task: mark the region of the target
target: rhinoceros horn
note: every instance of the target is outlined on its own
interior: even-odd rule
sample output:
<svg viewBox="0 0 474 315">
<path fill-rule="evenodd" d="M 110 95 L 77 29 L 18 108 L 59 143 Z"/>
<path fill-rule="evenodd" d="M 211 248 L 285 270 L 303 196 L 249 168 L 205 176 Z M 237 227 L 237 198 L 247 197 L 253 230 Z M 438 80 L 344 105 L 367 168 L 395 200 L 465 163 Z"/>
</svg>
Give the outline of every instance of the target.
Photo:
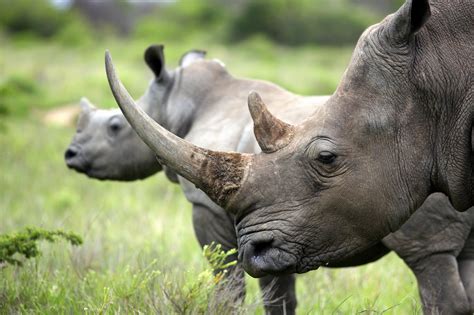
<svg viewBox="0 0 474 315">
<path fill-rule="evenodd" d="M 294 127 L 280 120 L 271 114 L 260 96 L 257 92 L 251 92 L 248 97 L 248 105 L 254 124 L 254 133 L 258 143 L 263 152 L 268 153 L 274 152 L 286 146 L 289 142 L 293 134 Z"/>
<path fill-rule="evenodd" d="M 232 152 L 227 153 L 208 150 L 189 143 L 163 128 L 146 114 L 141 108 L 136 105 L 133 99 L 118 78 L 109 52 L 106 50 L 105 59 L 106 71 L 110 87 L 116 100 L 124 115 L 140 137 L 156 154 L 160 162 L 169 167 L 204 191 L 210 198 L 223 207 L 229 202 L 239 189 L 249 163 L 250 155 Z"/>
</svg>

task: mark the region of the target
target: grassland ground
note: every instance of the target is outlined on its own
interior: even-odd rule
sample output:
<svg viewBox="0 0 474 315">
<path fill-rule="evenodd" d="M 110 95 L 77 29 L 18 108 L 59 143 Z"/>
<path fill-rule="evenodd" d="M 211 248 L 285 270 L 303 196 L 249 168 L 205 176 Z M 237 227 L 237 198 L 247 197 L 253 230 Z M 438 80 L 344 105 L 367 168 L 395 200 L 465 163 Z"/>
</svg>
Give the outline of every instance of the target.
<svg viewBox="0 0 474 315">
<path fill-rule="evenodd" d="M 0 233 L 7 233 L 28 226 L 40 226 L 44 228 L 71 230 L 83 236 L 84 244 L 76 249 L 65 243 L 42 244 L 43 256 L 28 262 L 22 267 L 5 267 L 0 269 L 0 313 L 151 313 L 190 313 L 202 311 L 210 299 L 204 279 L 209 276 L 209 269 L 192 231 L 190 206 L 176 185 L 169 183 L 162 174 L 143 181 L 124 183 L 91 180 L 66 168 L 63 158 L 64 151 L 74 133 L 74 126 L 58 126 L 44 123 L 41 118 L 47 109 L 77 102 L 81 96 L 87 96 L 100 107 L 115 107 L 104 75 L 103 54 L 106 48 L 110 49 L 124 82 L 136 98 L 145 90 L 151 75 L 142 60 L 143 51 L 150 43 L 135 41 L 124 42 L 112 40 L 89 46 L 67 47 L 54 43 L 12 41 L 1 37 L 0 64 L 0 85 L 18 78 L 35 88 L 17 94 L 0 96 L 10 113 L 4 120 L 0 136 L 1 157 L 0 162 Z M 420 313 L 420 308 L 415 279 L 403 262 L 392 253 L 379 261 L 362 267 L 335 270 L 323 269 L 297 276 L 298 314 L 376 314 L 380 313 L 405 314 Z M 350 57 L 351 48 L 302 47 L 297 49 L 275 46 L 259 37 L 233 46 L 225 46 L 201 41 L 164 43 L 166 59 L 171 68 L 175 66 L 181 54 L 192 48 L 205 48 L 211 58 L 220 58 L 234 75 L 270 80 L 296 92 L 306 94 L 327 94 L 333 91 Z M 248 278 L 248 294 L 242 312 L 263 314 L 256 280 Z"/>
</svg>

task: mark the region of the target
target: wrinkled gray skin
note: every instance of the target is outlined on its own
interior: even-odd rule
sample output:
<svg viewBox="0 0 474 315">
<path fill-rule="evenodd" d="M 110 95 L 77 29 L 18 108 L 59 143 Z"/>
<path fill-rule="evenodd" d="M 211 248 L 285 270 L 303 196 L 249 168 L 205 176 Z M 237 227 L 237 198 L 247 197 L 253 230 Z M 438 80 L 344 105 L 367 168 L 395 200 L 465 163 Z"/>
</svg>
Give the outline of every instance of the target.
<svg viewBox="0 0 474 315">
<path fill-rule="evenodd" d="M 396 233 L 397 239 L 385 238 L 384 243 L 391 249 L 395 250 L 410 266 L 419 280 L 420 290 L 425 310 L 439 310 L 456 306 L 466 308 L 466 294 L 460 282 L 456 259 L 464 244 L 471 227 L 471 221 L 462 221 L 466 215 L 455 213 L 444 196 L 440 195 L 429 199 L 428 206 L 423 207 L 411 221 L 418 220 L 409 228 L 403 228 Z M 214 89 L 214 83 L 224 78 L 229 86 L 239 83 L 242 89 L 251 89 L 258 85 L 266 88 L 268 92 L 283 93 L 276 86 L 257 81 L 243 81 L 230 77 L 228 73 L 212 61 L 203 61 L 202 56 L 192 61 L 202 60 L 195 65 L 187 64 L 186 72 L 175 71 L 169 76 L 180 77 L 180 81 L 185 82 L 174 91 L 166 102 L 162 103 L 161 93 L 169 93 L 152 86 L 160 85 L 159 81 L 154 80 L 145 94 L 137 103 L 157 121 L 159 117 L 159 107 L 176 108 L 183 102 L 182 93 L 201 79 L 202 67 L 213 73 L 214 80 L 202 84 L 194 97 L 196 101 L 192 107 L 199 115 L 191 115 L 185 111 L 172 116 L 177 123 L 172 123 L 170 117 L 163 119 L 180 129 L 189 130 L 190 135 L 182 134 L 186 139 L 191 136 L 205 147 L 207 142 L 221 141 L 225 143 L 233 138 L 237 139 L 231 149 L 238 150 L 245 148 L 258 152 L 259 148 L 253 135 L 250 117 L 244 107 L 247 94 L 242 94 L 239 99 L 229 95 L 225 98 L 225 105 L 221 103 L 209 109 L 210 102 L 198 102 L 206 95 L 222 91 Z M 141 142 L 133 132 L 129 132 L 131 128 L 115 110 L 97 110 L 85 100 L 81 102 L 85 104 L 77 127 L 81 132 L 76 135 L 66 155 L 67 164 L 83 172 L 83 166 L 73 166 L 69 158 L 71 147 L 76 150 L 73 160 L 79 156 L 88 161 L 88 165 L 94 165 L 96 161 L 110 161 L 98 174 L 100 179 L 128 180 L 142 178 L 152 170 L 159 170 L 157 160 L 146 145 L 140 146 L 136 141 Z M 236 237 L 232 218 L 188 182 L 180 178 L 186 189 L 188 198 L 193 198 L 193 221 L 195 231 L 202 246 L 213 241 L 223 243 L 226 249 L 237 246 Z M 293 276 L 279 278 L 275 286 L 270 289 L 268 299 L 285 296 L 286 313 L 293 313 L 296 302 Z M 378 244 L 363 254 L 334 266 L 345 266 L 356 265 L 372 261 L 384 255 L 388 251 L 382 244 Z M 313 107 L 296 105 L 290 102 L 281 113 L 290 122 L 297 122 L 311 113 Z M 234 118 L 242 116 L 243 124 L 240 129 L 225 135 L 226 139 L 215 140 L 215 134 L 228 129 L 228 107 L 234 107 L 237 114 Z M 445 265 L 445 257 L 450 259 L 453 264 L 449 272 L 443 272 L 444 279 L 437 276 L 434 284 L 432 275 L 425 276 L 424 266 L 434 268 L 438 265 Z M 212 125 L 198 119 L 201 115 L 197 109 L 205 111 L 216 120 Z M 282 312 L 280 300 L 272 305 L 267 301 L 267 310 L 273 313 Z M 266 287 L 273 277 L 266 277 L 261 280 L 262 287 Z M 326 99 L 322 97 L 306 99 L 318 103 Z M 118 156 L 127 156 L 127 161 L 116 162 Z M 111 127 L 111 122 L 120 121 L 120 128 Z M 179 128 L 179 122 L 192 126 Z M 448 290 L 453 295 L 445 295 L 441 289 Z M 280 103 L 270 104 L 273 111 Z M 133 148 L 132 152 L 122 152 L 128 147 Z M 211 144 L 217 148 L 228 144 Z M 135 178 L 130 176 L 130 169 L 134 170 Z M 96 177 L 92 172 L 86 172 L 91 177 Z M 111 135 L 115 135 L 117 141 L 111 140 Z M 171 91 L 177 87 L 170 85 Z M 243 279 L 238 280 L 243 286 Z M 293 95 L 296 100 L 301 98 Z"/>
<path fill-rule="evenodd" d="M 251 275 L 282 274 L 307 271 L 329 263 L 337 263 L 371 246 L 383 237 L 399 228 L 431 193 L 439 191 L 447 195 L 457 210 L 465 210 L 472 205 L 472 165 L 473 83 L 474 3 L 470 1 L 433 1 L 413 0 L 405 3 L 400 10 L 367 30 L 360 38 L 349 66 L 334 95 L 307 120 L 292 127 L 270 115 L 256 93 L 249 96 L 249 107 L 254 120 L 257 139 L 264 152 L 260 154 L 242 154 L 204 149 L 177 138 L 143 115 L 117 80 L 110 58 L 106 56 L 107 75 L 115 97 L 125 115 L 140 136 L 154 151 L 162 162 L 194 183 L 225 209 L 236 216 L 240 260 Z M 467 264 L 461 263 L 461 273 L 471 277 L 473 273 L 465 272 Z M 466 279 L 467 287 L 472 287 L 472 279 Z"/>
</svg>

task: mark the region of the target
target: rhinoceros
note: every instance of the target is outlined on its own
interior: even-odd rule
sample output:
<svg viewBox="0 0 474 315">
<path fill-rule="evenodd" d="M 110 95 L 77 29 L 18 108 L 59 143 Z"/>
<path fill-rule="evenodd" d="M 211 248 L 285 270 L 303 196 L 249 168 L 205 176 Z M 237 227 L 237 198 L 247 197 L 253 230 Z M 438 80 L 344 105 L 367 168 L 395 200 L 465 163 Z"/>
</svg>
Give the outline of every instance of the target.
<svg viewBox="0 0 474 315">
<path fill-rule="evenodd" d="M 165 125 L 179 136 L 204 146 L 228 150 L 255 152 L 261 151 L 253 135 L 250 115 L 245 110 L 246 92 L 235 93 L 252 89 L 266 90 L 266 94 L 276 93 L 284 102 L 274 101 L 269 103 L 273 111 L 278 111 L 288 122 L 296 122 L 310 114 L 313 105 L 322 103 L 328 97 L 304 98 L 287 92 L 276 86 L 260 81 L 235 79 L 218 63 L 200 58 L 192 58 L 192 63 L 183 64 L 176 70 L 162 74 L 164 61 L 161 49 L 150 47 L 144 55 L 149 56 L 152 48 L 160 61 L 146 61 L 157 77 L 151 83 L 143 96 L 136 103 L 155 120 Z M 443 195 L 432 196 L 412 220 L 409 228 L 404 228 L 362 254 L 332 266 L 336 267 L 355 265 L 372 261 L 387 253 L 386 245 L 404 259 L 417 277 L 425 310 L 446 309 L 468 309 L 465 289 L 461 283 L 456 260 L 471 230 L 472 222 L 466 219 L 466 215 L 455 213 Z M 78 126 L 79 130 L 66 154 L 66 160 L 69 165 L 93 177 L 117 179 L 116 172 L 124 174 L 124 179 L 130 180 L 128 167 L 132 169 L 138 178 L 157 163 L 153 153 L 144 145 L 142 155 L 147 157 L 148 162 L 144 163 L 142 158 L 136 158 L 138 144 L 131 145 L 128 141 L 138 141 L 123 117 L 114 110 L 104 110 L 92 109 L 86 102 Z M 223 242 L 225 247 L 236 246 L 236 238 L 232 217 L 228 220 L 224 210 L 202 195 L 202 192 L 180 177 L 186 196 L 193 204 L 193 221 L 195 230 L 201 245 L 214 241 Z M 269 311 L 277 313 L 282 309 L 277 306 L 283 302 L 277 298 L 284 297 L 287 313 L 293 313 L 296 305 L 293 277 L 285 279 L 279 279 L 276 286 L 271 286 L 266 303 Z M 94 165 L 94 159 L 103 160 L 111 160 L 107 167 L 115 166 L 108 177 L 103 171 L 95 174 L 82 166 L 74 165 L 75 160 L 87 160 L 86 165 Z M 127 138 L 117 136 L 117 140 L 128 144 L 123 146 L 110 139 L 110 123 L 114 121 L 121 121 L 120 128 Z M 115 156 L 128 156 L 127 163 L 136 164 L 127 166 L 122 163 L 115 163 Z M 201 82 L 199 89 L 195 89 L 191 98 L 187 91 L 195 86 L 197 82 Z M 164 75 L 174 83 L 163 83 L 159 78 Z M 433 283 L 434 270 L 442 271 L 442 275 L 436 275 L 437 282 Z M 128 146 L 135 149 L 131 154 L 121 152 Z M 260 284 L 267 286 L 271 278 L 267 277 Z M 471 260 L 460 260 L 463 267 Z M 189 113 L 185 108 L 192 108 L 195 113 Z M 191 59 L 185 54 L 181 60 Z M 153 68 L 157 63 L 162 68 Z M 185 130 L 181 134 L 175 130 Z M 303 100 L 303 104 L 294 104 Z M 201 201 L 195 198 L 200 195 Z"/>
<path fill-rule="evenodd" d="M 257 154 L 218 151 L 198 146 L 173 135 L 139 110 L 116 76 L 109 54 L 105 54 L 107 73 L 114 96 L 126 117 L 140 136 L 157 154 L 161 162 L 192 182 L 223 208 L 235 215 L 239 247 L 239 258 L 247 272 L 254 276 L 308 271 L 330 263 L 341 261 L 375 244 L 385 236 L 397 230 L 421 205 L 432 192 L 446 193 L 456 210 L 463 211 L 473 205 L 472 173 L 473 169 L 472 129 L 474 114 L 473 94 L 474 44 L 474 2 L 458 0 L 408 0 L 398 11 L 365 31 L 358 42 L 349 65 L 336 91 L 323 106 L 316 106 L 312 115 L 302 123 L 292 125 L 273 116 L 256 92 L 249 95 L 249 107 L 254 123 L 254 132 L 263 153 Z"/>
</svg>

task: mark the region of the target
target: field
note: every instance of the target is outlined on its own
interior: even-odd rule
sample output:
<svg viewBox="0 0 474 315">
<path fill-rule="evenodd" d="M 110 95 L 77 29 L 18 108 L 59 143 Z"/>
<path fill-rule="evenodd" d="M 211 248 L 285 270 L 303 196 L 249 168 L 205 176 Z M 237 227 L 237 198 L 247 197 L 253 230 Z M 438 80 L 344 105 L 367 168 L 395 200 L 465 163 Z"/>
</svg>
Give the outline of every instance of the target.
<svg viewBox="0 0 474 315">
<path fill-rule="evenodd" d="M 31 226 L 74 231 L 85 238 L 81 247 L 72 247 L 65 243 L 41 245 L 42 257 L 26 262 L 23 267 L 0 266 L 0 313 L 153 313 L 199 313 L 211 299 L 209 286 L 210 270 L 192 231 L 190 206 L 181 194 L 178 186 L 168 182 L 162 174 L 143 181 L 129 183 L 103 182 L 89 179 L 66 168 L 63 155 L 75 131 L 74 126 L 63 126 L 45 123 L 42 118 L 48 109 L 76 103 L 82 95 L 101 107 L 115 107 L 105 78 L 103 62 L 104 49 L 109 48 L 125 84 L 136 98 L 143 92 L 151 75 L 142 60 L 143 51 L 151 42 L 107 40 L 99 44 L 70 47 L 55 43 L 33 42 L 0 38 L 0 83 L 21 82 L 32 88 L 24 92 L 3 97 L 11 114 L 1 122 L 0 143 L 2 150 L 0 161 L 0 233 L 7 233 Z M 298 314 L 406 314 L 421 313 L 415 278 L 403 262 L 393 253 L 378 261 L 363 267 L 334 270 L 321 269 L 297 277 Z M 310 46 L 292 48 L 276 46 L 261 38 L 257 37 L 239 44 L 226 46 L 214 44 L 205 38 L 166 43 L 165 56 L 169 67 L 175 67 L 182 53 L 193 48 L 206 48 L 210 58 L 220 58 L 234 75 L 271 80 L 295 92 L 306 94 L 327 94 L 333 91 L 350 58 L 351 48 L 329 48 Z M 262 313 L 256 279 L 247 278 L 248 291 L 245 305 L 239 310 L 244 313 Z"/>
</svg>

